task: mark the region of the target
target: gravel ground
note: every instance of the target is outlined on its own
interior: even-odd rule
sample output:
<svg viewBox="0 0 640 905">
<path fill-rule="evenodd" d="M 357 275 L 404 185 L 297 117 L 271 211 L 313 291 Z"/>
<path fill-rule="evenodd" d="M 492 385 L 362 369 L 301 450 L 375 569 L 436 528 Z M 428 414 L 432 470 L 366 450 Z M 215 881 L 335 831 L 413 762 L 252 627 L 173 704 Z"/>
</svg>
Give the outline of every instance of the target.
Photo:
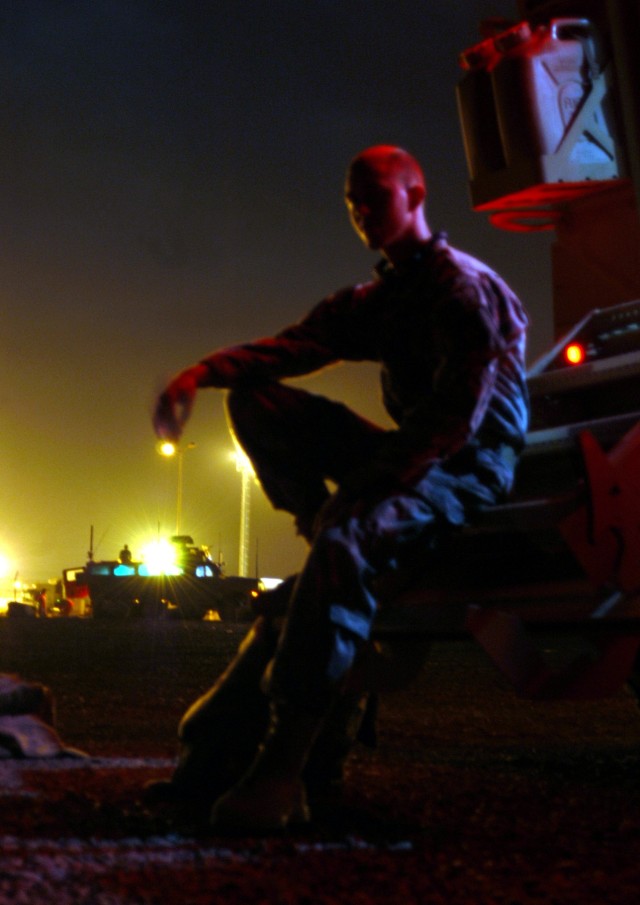
<svg viewBox="0 0 640 905">
<path fill-rule="evenodd" d="M 193 833 L 143 809 L 138 793 L 145 780 L 170 775 L 177 721 L 190 702 L 208 687 L 237 646 L 243 629 L 213 623 L 161 622 L 104 623 L 99 621 L 0 619 L 0 670 L 50 685 L 57 702 L 57 728 L 65 742 L 89 753 L 88 760 L 0 761 L 1 808 L 0 903 L 92 905 L 235 903 L 350 903 L 505 905 L 625 905 L 636 900 L 640 876 L 640 712 L 629 690 L 601 702 L 543 704 L 519 701 L 472 642 L 437 643 L 421 678 L 407 690 L 381 700 L 379 748 L 356 750 L 350 760 L 344 799 L 331 815 L 318 818 L 311 827 L 274 838 L 221 838 Z M 560 644 L 548 638 L 549 650 L 560 651 Z"/>
</svg>

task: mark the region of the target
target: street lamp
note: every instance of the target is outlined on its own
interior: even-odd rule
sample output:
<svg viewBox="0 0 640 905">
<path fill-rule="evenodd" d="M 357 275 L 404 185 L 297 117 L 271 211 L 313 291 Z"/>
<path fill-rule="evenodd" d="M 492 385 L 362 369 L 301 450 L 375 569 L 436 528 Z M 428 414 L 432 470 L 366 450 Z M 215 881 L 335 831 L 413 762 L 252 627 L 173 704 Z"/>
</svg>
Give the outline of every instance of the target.
<svg viewBox="0 0 640 905">
<path fill-rule="evenodd" d="M 236 470 L 241 474 L 241 496 L 238 575 L 242 577 L 248 577 L 250 525 L 250 496 L 251 480 L 255 478 L 255 473 L 251 461 L 239 446 L 232 455 L 236 465 Z"/>
<path fill-rule="evenodd" d="M 166 457 L 177 456 L 177 488 L 176 511 L 176 525 L 175 534 L 179 536 L 181 533 L 182 517 L 183 499 L 183 458 L 185 449 L 192 449 L 197 445 L 193 442 L 189 442 L 184 448 L 170 441 L 164 441 L 159 445 L 159 450 L 162 455 Z"/>
</svg>

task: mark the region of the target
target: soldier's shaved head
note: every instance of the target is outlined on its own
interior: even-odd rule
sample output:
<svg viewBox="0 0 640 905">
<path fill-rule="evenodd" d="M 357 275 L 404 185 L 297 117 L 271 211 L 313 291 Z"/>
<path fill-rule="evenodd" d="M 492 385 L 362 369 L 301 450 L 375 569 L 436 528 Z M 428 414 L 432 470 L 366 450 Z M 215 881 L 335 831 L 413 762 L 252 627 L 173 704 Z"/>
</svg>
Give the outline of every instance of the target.
<svg viewBox="0 0 640 905">
<path fill-rule="evenodd" d="M 368 148 L 359 153 L 350 163 L 348 174 L 354 174 L 360 171 L 369 171 L 388 176 L 396 180 L 406 188 L 420 186 L 426 190 L 426 181 L 421 167 L 414 157 L 404 149 L 392 145 L 380 144 Z"/>
<path fill-rule="evenodd" d="M 394 264 L 412 255 L 420 244 L 428 240 L 430 233 L 424 210 L 426 194 L 425 178 L 420 166 L 413 156 L 403 149 L 392 145 L 381 144 L 364 149 L 352 160 L 347 173 L 345 188 L 345 198 L 353 226 L 362 240 L 370 249 L 381 251 Z"/>
</svg>

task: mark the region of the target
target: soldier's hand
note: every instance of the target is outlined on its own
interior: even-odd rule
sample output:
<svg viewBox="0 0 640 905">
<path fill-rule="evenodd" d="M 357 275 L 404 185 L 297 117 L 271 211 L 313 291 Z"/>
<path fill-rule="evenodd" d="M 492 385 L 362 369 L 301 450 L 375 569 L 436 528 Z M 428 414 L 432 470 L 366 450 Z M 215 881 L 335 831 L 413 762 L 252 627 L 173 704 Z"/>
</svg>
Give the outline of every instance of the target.
<svg viewBox="0 0 640 905">
<path fill-rule="evenodd" d="M 181 372 L 172 379 L 158 398 L 153 417 L 153 424 L 155 432 L 159 439 L 177 442 L 182 434 L 184 427 L 190 416 L 200 382 L 207 369 L 202 365 L 198 364 Z"/>
</svg>

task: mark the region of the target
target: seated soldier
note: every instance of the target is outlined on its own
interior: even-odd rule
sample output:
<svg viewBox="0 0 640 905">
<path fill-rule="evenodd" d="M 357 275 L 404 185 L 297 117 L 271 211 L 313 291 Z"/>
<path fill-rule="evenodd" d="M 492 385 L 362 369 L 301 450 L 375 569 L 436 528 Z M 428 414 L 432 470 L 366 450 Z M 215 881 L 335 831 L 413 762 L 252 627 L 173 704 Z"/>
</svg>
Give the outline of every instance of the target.
<svg viewBox="0 0 640 905">
<path fill-rule="evenodd" d="M 217 351 L 173 377 L 158 400 L 154 423 L 158 437 L 178 440 L 200 388 L 227 389 L 227 408 L 232 430 L 252 462 L 263 489 L 275 508 L 288 510 L 310 546 L 304 567 L 290 589 L 282 631 L 264 648 L 259 667 L 271 706 L 251 763 L 243 761 L 242 775 L 230 775 L 211 811 L 211 823 L 216 830 L 275 830 L 308 816 L 303 775 L 310 756 L 342 704 L 353 663 L 369 637 L 378 604 L 376 583 L 419 549 L 432 548 L 447 529 L 470 520 L 475 509 L 503 501 L 511 489 L 517 457 L 522 449 L 528 422 L 525 358 L 526 314 L 516 295 L 491 268 L 449 245 L 445 233 L 432 233 L 425 214 L 426 183 L 417 160 L 400 148 L 383 145 L 364 150 L 351 162 L 346 179 L 346 202 L 354 229 L 367 247 L 383 255 L 374 279 L 337 292 L 319 303 L 306 317 L 272 337 Z M 342 360 L 379 362 L 384 403 L 396 427 L 386 430 L 357 415 L 342 404 L 287 385 L 282 380 L 309 373 Z M 251 631 L 269 634 L 263 624 Z M 233 683 L 234 666 L 225 681 Z"/>
</svg>

